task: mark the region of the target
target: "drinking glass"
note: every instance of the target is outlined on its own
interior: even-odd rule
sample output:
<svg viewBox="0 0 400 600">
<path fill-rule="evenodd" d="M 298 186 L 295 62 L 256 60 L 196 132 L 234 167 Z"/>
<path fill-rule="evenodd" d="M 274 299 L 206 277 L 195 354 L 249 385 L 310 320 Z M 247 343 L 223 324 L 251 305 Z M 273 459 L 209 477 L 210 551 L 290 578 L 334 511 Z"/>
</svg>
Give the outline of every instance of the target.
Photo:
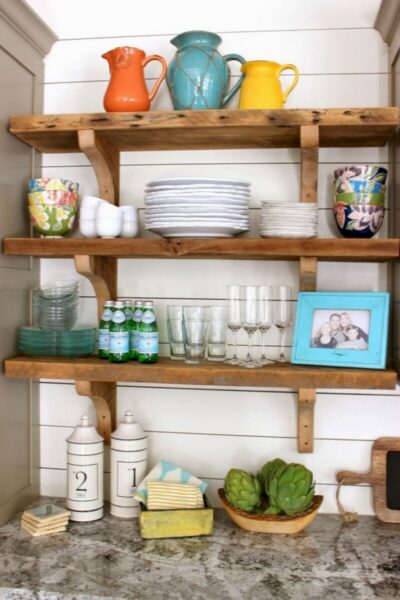
<svg viewBox="0 0 400 600">
<path fill-rule="evenodd" d="M 176 360 L 184 360 L 185 358 L 184 336 L 183 331 L 183 307 L 178 305 L 169 305 L 167 308 L 167 325 L 171 359 Z"/>
<path fill-rule="evenodd" d="M 223 361 L 226 357 L 227 320 L 228 311 L 226 306 L 211 306 L 209 313 L 210 316 L 208 333 L 207 356 L 208 360 L 213 361 Z"/>
<path fill-rule="evenodd" d="M 242 326 L 241 317 L 241 286 L 233 285 L 228 287 L 228 320 L 227 324 L 228 328 L 233 334 L 233 357 L 225 361 L 227 364 L 236 365 L 240 364 L 237 355 L 237 335 Z"/>
<path fill-rule="evenodd" d="M 241 366 L 248 368 L 257 368 L 262 366 L 261 362 L 253 360 L 253 337 L 259 326 L 259 311 L 258 290 L 257 286 L 244 286 L 243 303 L 242 325 L 248 335 L 248 350 L 246 360 L 241 362 Z"/>
<path fill-rule="evenodd" d="M 274 302 L 274 322 L 280 333 L 280 347 L 279 362 L 285 362 L 284 349 L 287 329 L 292 325 L 292 288 L 289 286 L 280 286 L 276 288 L 276 298 Z"/>
<path fill-rule="evenodd" d="M 183 313 L 184 318 L 183 323 L 183 327 L 185 351 L 185 362 L 189 364 L 200 364 L 204 362 L 206 353 L 207 341 L 207 336 L 209 320 L 209 311 L 208 307 L 192 306 L 183 306 Z"/>
<path fill-rule="evenodd" d="M 273 295 L 273 290 L 272 286 L 259 286 L 258 290 L 259 308 L 259 327 L 262 338 L 262 353 L 260 361 L 262 365 L 273 364 L 273 361 L 266 358 L 265 349 L 265 339 L 267 334 L 273 323 L 273 303 L 272 299 Z"/>
</svg>

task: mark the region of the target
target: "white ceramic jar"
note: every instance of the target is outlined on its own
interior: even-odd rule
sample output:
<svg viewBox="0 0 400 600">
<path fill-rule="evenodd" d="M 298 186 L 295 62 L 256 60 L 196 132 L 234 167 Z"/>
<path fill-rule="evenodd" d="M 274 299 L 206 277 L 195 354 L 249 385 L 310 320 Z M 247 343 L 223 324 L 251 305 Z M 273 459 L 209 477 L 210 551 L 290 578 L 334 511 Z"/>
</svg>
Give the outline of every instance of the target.
<svg viewBox="0 0 400 600">
<path fill-rule="evenodd" d="M 74 521 L 87 522 L 102 518 L 104 510 L 103 487 L 104 441 L 92 424 L 87 414 L 83 414 L 79 424 L 67 439 L 67 506 L 71 514 L 70 519 Z"/>
<path fill-rule="evenodd" d="M 138 516 L 139 510 L 138 502 L 132 497 L 137 486 L 145 476 L 147 472 L 148 444 L 148 439 L 139 423 L 134 420 L 133 413 L 128 410 L 123 420 L 119 423 L 118 427 L 111 435 L 111 483 L 110 512 L 115 516 L 123 518 L 132 518 Z"/>
</svg>

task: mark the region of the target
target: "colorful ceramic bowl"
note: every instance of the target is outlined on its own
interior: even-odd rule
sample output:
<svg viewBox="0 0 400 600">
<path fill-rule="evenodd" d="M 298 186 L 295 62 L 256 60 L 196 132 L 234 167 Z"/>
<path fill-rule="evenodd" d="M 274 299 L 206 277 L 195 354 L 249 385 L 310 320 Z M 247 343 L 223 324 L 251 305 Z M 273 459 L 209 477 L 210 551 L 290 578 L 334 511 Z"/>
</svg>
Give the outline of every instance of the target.
<svg viewBox="0 0 400 600">
<path fill-rule="evenodd" d="M 37 205 L 70 206 L 78 206 L 79 195 L 75 192 L 57 191 L 52 191 L 48 191 L 32 192 L 28 194 L 28 201 L 29 205 Z"/>
<path fill-rule="evenodd" d="M 334 171 L 334 177 L 336 181 L 340 178 L 345 179 L 372 180 L 385 186 L 388 170 L 383 167 L 375 165 L 352 165 L 350 166 L 344 166 L 339 168 Z"/>
<path fill-rule="evenodd" d="M 334 195 L 334 204 L 358 205 L 362 205 L 383 206 L 385 201 L 385 194 L 375 193 L 340 193 Z"/>
<path fill-rule="evenodd" d="M 385 185 L 382 184 L 373 180 L 363 179 L 350 179 L 340 178 L 334 181 L 334 191 L 337 193 L 385 193 L 386 189 Z"/>
<path fill-rule="evenodd" d="M 64 191 L 78 193 L 79 188 L 79 184 L 75 182 L 69 180 L 53 178 L 41 178 L 37 179 L 29 179 L 28 186 L 29 192 L 48 191 Z"/>
<path fill-rule="evenodd" d="M 333 209 L 336 223 L 340 232 L 344 237 L 351 238 L 370 238 L 376 234 L 380 229 L 383 222 L 385 210 L 383 206 L 363 205 L 354 205 L 336 204 Z"/>
<path fill-rule="evenodd" d="M 77 208 L 74 206 L 46 206 L 36 204 L 29 206 L 29 211 L 34 229 L 44 237 L 61 238 L 73 229 L 77 213 Z"/>
</svg>

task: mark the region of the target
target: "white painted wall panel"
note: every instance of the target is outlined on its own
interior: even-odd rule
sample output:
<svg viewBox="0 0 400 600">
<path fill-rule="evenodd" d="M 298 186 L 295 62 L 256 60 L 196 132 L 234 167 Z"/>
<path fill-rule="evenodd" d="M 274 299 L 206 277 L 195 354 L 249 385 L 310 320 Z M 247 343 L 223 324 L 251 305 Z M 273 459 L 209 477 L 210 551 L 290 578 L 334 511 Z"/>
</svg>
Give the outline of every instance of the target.
<svg viewBox="0 0 400 600">
<path fill-rule="evenodd" d="M 319 491 L 325 495 L 324 512 L 335 512 L 335 472 L 340 469 L 368 470 L 372 440 L 381 435 L 399 435 L 400 391 L 391 392 L 323 390 L 317 397 L 315 453 L 311 455 L 298 455 L 296 443 L 296 396 L 292 391 L 135 385 L 123 385 L 118 388 L 118 415 L 130 407 L 150 435 L 152 463 L 165 457 L 187 466 L 209 482 L 211 502 L 218 504 L 217 491 L 228 468 L 234 465 L 254 470 L 268 458 L 279 456 L 307 464 L 315 472 Z M 223 32 L 222 53 L 238 52 L 249 58 L 274 58 L 281 62 L 295 62 L 303 75 L 298 86 L 289 98 L 288 107 L 386 106 L 388 81 L 386 47 L 371 26 L 377 0 L 355 0 L 350 4 L 338 0 L 332 13 L 332 6 L 312 0 L 299 3 L 292 0 L 267 4 L 251 0 L 247 11 L 224 11 L 224 2 L 213 7 L 213 14 L 197 14 L 195 26 L 213 29 Z M 104 1 L 96 1 L 96 20 L 87 27 L 82 19 L 73 23 L 71 13 L 75 0 L 66 3 L 63 18 L 57 17 L 49 0 L 29 0 L 55 21 L 62 38 L 47 60 L 45 99 L 47 113 L 100 111 L 108 77 L 107 65 L 99 54 L 118 45 L 134 45 L 169 58 L 174 54 L 169 41 L 175 31 L 194 28 L 185 24 L 186 14 L 171 11 L 171 3 L 162 7 L 164 18 L 155 20 L 143 9 L 140 24 L 134 18 L 127 29 L 124 20 L 107 13 L 107 30 L 102 15 Z M 300 198 L 300 158 L 298 149 L 123 153 L 121 159 L 121 203 L 137 205 L 143 220 L 143 192 L 146 182 L 156 177 L 185 176 L 241 177 L 252 181 L 251 221 L 256 222 L 261 199 L 291 200 Z M 168 303 L 218 303 L 225 297 L 225 286 L 232 283 L 292 284 L 297 289 L 298 267 L 296 262 L 226 261 L 120 260 L 118 269 L 120 297 L 154 297 L 159 315 L 162 354 L 168 350 L 164 319 Z M 94 415 L 89 399 L 78 396 L 70 382 L 41 383 L 41 410 L 38 424 L 41 434 L 41 493 L 65 496 L 65 438 L 84 411 Z M 319 176 L 320 236 L 337 237 L 331 210 L 331 173 L 340 163 L 388 163 L 387 148 L 321 149 Z M 318 276 L 319 290 L 386 290 L 386 266 L 376 264 L 322 263 Z M 84 155 L 44 155 L 44 175 L 68 177 L 81 183 L 83 193 L 97 193 L 96 179 Z M 342 500 L 347 509 L 369 514 L 373 511 L 368 486 L 343 488 Z M 69 260 L 42 260 L 42 282 L 74 276 L 73 263 Z M 82 277 L 80 322 L 95 323 L 95 302 L 91 286 Z M 165 83 L 152 108 L 166 110 L 171 106 Z M 267 342 L 270 355 L 276 354 L 277 332 L 271 329 Z M 152 86 L 157 70 L 153 66 L 146 73 Z M 240 353 L 245 352 L 245 335 L 240 333 Z M 89 0 L 79 7 L 84 12 L 93 0 Z M 257 6 L 257 18 L 247 16 Z M 318 11 L 310 10 L 318 2 Z M 237 106 L 237 96 L 230 105 Z"/>
</svg>

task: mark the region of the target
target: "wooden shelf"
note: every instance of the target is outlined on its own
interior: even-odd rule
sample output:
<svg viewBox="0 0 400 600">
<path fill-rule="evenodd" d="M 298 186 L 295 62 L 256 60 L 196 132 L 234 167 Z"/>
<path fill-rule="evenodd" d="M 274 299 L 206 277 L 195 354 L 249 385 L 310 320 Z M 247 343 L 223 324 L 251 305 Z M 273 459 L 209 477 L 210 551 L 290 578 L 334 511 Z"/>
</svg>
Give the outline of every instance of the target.
<svg viewBox="0 0 400 600">
<path fill-rule="evenodd" d="M 240 110 L 174 111 L 131 113 L 111 113 L 13 116 L 10 122 L 10 131 L 16 136 L 41 152 L 81 152 L 78 136 L 78 130 L 91 130 L 116 149 L 123 151 L 148 150 L 263 148 L 281 148 L 300 147 L 300 131 L 302 127 L 319 126 L 319 146 L 326 147 L 382 146 L 390 139 L 399 123 L 399 109 L 395 107 L 388 108 Z"/>
<path fill-rule="evenodd" d="M 297 260 L 301 257 L 313 257 L 324 261 L 359 261 L 378 262 L 398 259 L 400 255 L 400 239 L 312 239 L 308 240 L 267 238 L 196 239 L 159 239 L 143 238 L 125 239 L 121 238 L 111 239 L 87 239 L 67 238 L 58 240 L 34 238 L 4 238 L 3 243 L 3 253 L 7 255 L 30 255 L 40 257 L 56 257 L 63 258 L 81 255 L 123 258 L 199 258 L 260 260 L 264 259 L 277 260 Z"/>
<path fill-rule="evenodd" d="M 133 362 L 122 364 L 109 363 L 96 357 L 84 358 L 64 358 L 60 357 L 32 358 L 19 356 L 5 361 L 5 373 L 6 377 L 31 378 L 67 379 L 94 381 L 198 385 L 236 386 L 302 388 L 341 388 L 364 389 L 394 389 L 396 385 L 396 372 L 392 370 L 378 370 L 300 366 L 287 363 L 278 363 L 253 370 L 217 363 L 205 363 L 201 365 L 190 365 L 169 359 L 160 359 L 158 363 L 150 365 L 141 365 Z"/>
</svg>

